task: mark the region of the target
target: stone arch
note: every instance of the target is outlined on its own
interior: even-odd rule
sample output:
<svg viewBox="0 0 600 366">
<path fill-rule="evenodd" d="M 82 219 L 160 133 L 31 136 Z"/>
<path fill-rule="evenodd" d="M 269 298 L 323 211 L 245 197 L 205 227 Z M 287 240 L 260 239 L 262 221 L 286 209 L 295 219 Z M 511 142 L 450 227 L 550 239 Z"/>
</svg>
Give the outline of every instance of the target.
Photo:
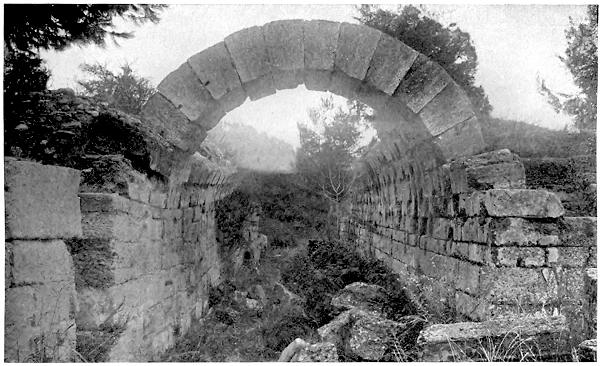
<svg viewBox="0 0 600 366">
<path fill-rule="evenodd" d="M 377 110 L 379 118 L 375 126 L 383 141 L 366 160 L 372 172 L 377 172 L 380 165 L 393 160 L 403 161 L 421 166 L 416 170 L 427 170 L 460 157 L 472 155 L 481 151 L 484 145 L 479 125 L 471 104 L 465 93 L 439 65 L 396 39 L 368 26 L 320 20 L 281 20 L 244 29 L 230 35 L 224 40 L 192 56 L 158 84 L 158 92 L 152 96 L 143 108 L 142 117 L 151 127 L 179 149 L 193 153 L 206 136 L 206 131 L 214 127 L 225 114 L 241 105 L 248 98 L 255 100 L 274 94 L 278 90 L 295 88 L 302 83 L 310 90 L 327 91 L 349 98 L 359 99 Z"/>
</svg>

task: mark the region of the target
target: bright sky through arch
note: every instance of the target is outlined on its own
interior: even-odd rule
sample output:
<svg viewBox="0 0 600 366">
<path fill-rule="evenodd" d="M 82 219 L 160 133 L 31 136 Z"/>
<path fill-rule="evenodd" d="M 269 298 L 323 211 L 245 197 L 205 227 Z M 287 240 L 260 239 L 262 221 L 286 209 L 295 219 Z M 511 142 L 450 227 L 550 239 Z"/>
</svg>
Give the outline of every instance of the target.
<svg viewBox="0 0 600 366">
<path fill-rule="evenodd" d="M 570 121 L 567 116 L 557 114 L 536 91 L 536 79 L 538 75 L 546 80 L 549 87 L 560 92 L 572 92 L 576 90 L 570 75 L 557 56 L 563 54 L 566 47 L 564 31 L 569 25 L 569 16 L 577 23 L 585 19 L 585 5 L 426 5 L 433 11 L 439 13 L 440 20 L 447 24 L 454 22 L 463 30 L 470 33 L 477 51 L 479 62 L 476 83 L 483 85 L 493 107 L 492 116 L 524 121 L 555 129 L 562 128 Z M 158 24 L 146 24 L 138 27 L 128 24 L 123 25 L 124 29 L 135 31 L 134 39 L 119 41 L 120 48 L 108 41 L 107 47 L 103 49 L 95 46 L 73 47 L 61 52 L 42 52 L 52 73 L 50 88 L 76 87 L 76 80 L 83 78 L 79 64 L 100 62 L 115 70 L 123 63 L 130 62 L 135 70 L 156 84 L 192 55 L 222 40 L 230 34 L 241 29 L 279 19 L 325 19 L 337 21 L 356 22 L 353 17 L 357 15 L 354 5 L 270 5 L 172 5 L 164 11 Z M 225 117 L 246 123 L 297 146 L 298 142 L 296 122 L 307 118 L 306 110 L 317 104 L 321 94 L 308 91 L 302 86 L 296 90 L 282 92 L 255 102 L 248 102 Z"/>
</svg>

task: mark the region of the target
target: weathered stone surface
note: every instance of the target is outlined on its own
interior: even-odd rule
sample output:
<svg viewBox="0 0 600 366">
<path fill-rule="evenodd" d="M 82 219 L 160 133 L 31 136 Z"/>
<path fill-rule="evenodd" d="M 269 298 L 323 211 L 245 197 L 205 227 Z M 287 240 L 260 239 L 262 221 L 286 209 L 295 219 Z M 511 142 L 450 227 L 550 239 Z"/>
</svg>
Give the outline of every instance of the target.
<svg viewBox="0 0 600 366">
<path fill-rule="evenodd" d="M 206 88 L 202 84 L 197 75 L 186 61 L 176 70 L 172 72 L 164 78 L 156 89 L 166 98 L 190 120 L 195 120 L 209 113 L 217 107 L 217 103 Z"/>
<path fill-rule="evenodd" d="M 428 327 L 422 331 L 418 339 L 418 343 L 422 348 L 421 361 L 435 362 L 444 361 L 497 361 L 520 360 L 522 356 L 521 351 L 535 347 L 537 356 L 546 357 L 554 355 L 561 356 L 569 353 L 565 335 L 568 329 L 564 315 L 554 317 L 525 317 L 491 320 L 479 323 L 469 323 L 439 324 Z M 486 354 L 492 359 L 485 359 Z M 495 352 L 490 352 L 494 346 Z M 499 360 L 495 357 L 504 357 Z"/>
<path fill-rule="evenodd" d="M 266 74 L 262 76 L 244 83 L 243 87 L 250 100 L 253 101 L 260 99 L 267 96 L 275 94 L 276 90 L 275 85 L 272 74 Z"/>
<path fill-rule="evenodd" d="M 202 84 L 211 94 L 214 99 L 219 99 L 226 94 L 236 89 L 241 87 L 241 82 L 224 42 L 220 42 L 212 46 L 189 58 L 188 63 L 197 75 Z"/>
<path fill-rule="evenodd" d="M 592 247 L 596 245 L 597 241 L 596 225 L 597 219 L 596 217 L 563 217 L 559 224 L 560 231 L 559 235 L 559 239 L 562 246 L 579 246 Z"/>
<path fill-rule="evenodd" d="M 448 161 L 461 157 L 474 155 L 483 151 L 485 147 L 485 143 L 482 136 L 480 126 L 476 118 L 471 118 L 464 122 L 458 124 L 439 135 L 433 140 L 436 146 L 440 149 L 445 160 Z"/>
<path fill-rule="evenodd" d="M 341 23 L 340 32 L 335 57 L 335 67 L 351 77 L 361 80 L 365 78 L 370 63 L 382 33 L 372 28 L 360 25 L 347 23 Z"/>
<path fill-rule="evenodd" d="M 335 344 L 326 342 L 309 345 L 305 347 L 295 354 L 291 360 L 293 362 L 339 362 L 337 351 Z"/>
<path fill-rule="evenodd" d="M 488 228 L 489 232 L 488 239 L 490 244 L 494 246 L 554 246 L 559 245 L 560 241 L 558 235 L 559 231 L 556 224 L 518 218 L 508 217 L 510 218 L 494 218 L 490 220 Z"/>
<path fill-rule="evenodd" d="M 141 116 L 143 121 L 148 124 L 158 134 L 166 139 L 170 143 L 183 150 L 187 150 L 189 148 L 187 140 L 192 129 L 189 119 L 177 108 L 160 93 L 157 93 L 150 97 L 150 98 L 142 108 Z"/>
<path fill-rule="evenodd" d="M 277 362 L 289 362 L 293 359 L 296 354 L 309 345 L 309 343 L 300 338 L 296 338 L 293 342 L 288 345 L 282 352 Z"/>
<path fill-rule="evenodd" d="M 332 93 L 344 97 L 348 99 L 353 99 L 357 97 L 357 93 L 360 88 L 361 81 L 357 79 L 350 77 L 344 73 L 336 69 L 331 75 L 330 85 L 329 83 L 328 90 Z"/>
<path fill-rule="evenodd" d="M 556 218 L 564 215 L 564 209 L 558 197 L 553 193 L 542 190 L 512 189 L 492 189 L 485 192 L 484 203 L 488 215 L 495 217 Z"/>
<path fill-rule="evenodd" d="M 336 22 L 321 20 L 312 20 L 304 22 L 304 64 L 306 69 L 323 70 L 333 71 L 340 28 L 340 23 Z"/>
<path fill-rule="evenodd" d="M 71 257 L 63 240 L 37 241 L 24 241 L 16 240 L 11 244 L 13 262 L 12 275 L 13 283 L 18 286 L 22 285 L 39 284 L 51 282 L 73 282 L 73 267 Z"/>
<path fill-rule="evenodd" d="M 585 333 L 586 337 L 595 338 L 597 337 L 597 268 L 589 268 L 585 271 L 584 280 L 583 301 L 584 321 L 586 325 Z"/>
<path fill-rule="evenodd" d="M 557 298 L 557 279 L 554 272 L 547 269 L 541 271 L 534 268 L 507 268 L 483 267 L 481 271 L 480 280 L 480 287 L 482 292 L 479 295 L 484 297 L 491 302 L 495 303 L 517 305 L 537 304 L 548 303 Z"/>
<path fill-rule="evenodd" d="M 502 149 L 473 156 L 462 158 L 447 165 L 450 172 L 452 191 L 454 193 L 471 192 L 475 190 L 484 190 L 492 188 L 525 188 L 525 170 L 518 156 L 506 149 Z"/>
<path fill-rule="evenodd" d="M 423 122 L 427 127 L 433 136 L 439 135 L 454 126 L 462 122 L 467 120 L 475 115 L 469 99 L 464 91 L 452 80 L 430 101 L 422 108 L 419 114 Z"/>
<path fill-rule="evenodd" d="M 394 93 L 394 95 L 402 99 L 413 112 L 419 113 L 423 107 L 429 103 L 451 80 L 450 76 L 438 65 L 423 55 L 419 54 Z"/>
<path fill-rule="evenodd" d="M 365 80 L 387 94 L 391 96 L 418 55 L 418 53 L 400 41 L 386 34 L 382 34 L 374 53 Z"/>
<path fill-rule="evenodd" d="M 5 309 L 4 360 L 11 362 L 26 362 L 71 361 L 75 344 L 75 325 L 73 319 L 77 306 L 74 283 L 71 281 L 19 287 L 5 289 Z"/>
<path fill-rule="evenodd" d="M 79 171 L 68 168 L 44 165 L 32 162 L 5 159 L 4 183 L 5 213 L 5 231 L 6 239 L 50 239 L 75 237 L 81 235 L 81 217 L 77 192 L 79 188 L 80 176 Z"/>
<path fill-rule="evenodd" d="M 225 40 L 225 44 L 230 54 L 238 74 L 242 83 L 248 82 L 270 73 L 271 69 L 270 63 L 262 27 L 255 26 L 241 30 L 230 35 Z"/>
<path fill-rule="evenodd" d="M 388 294 L 381 286 L 359 282 L 357 282 L 346 286 L 345 288 L 336 293 L 336 294 L 332 299 L 331 303 L 335 308 L 343 310 L 349 310 L 354 308 L 358 308 L 366 310 L 381 311 L 388 300 Z"/>
<path fill-rule="evenodd" d="M 303 34 L 304 24 L 304 20 L 282 20 L 268 23 L 263 26 L 264 34 L 271 66 L 275 69 L 284 70 L 295 70 L 304 68 L 304 38 Z"/>
<path fill-rule="evenodd" d="M 592 340 L 587 340 L 579 344 L 576 351 L 577 351 L 578 361 L 581 362 L 597 362 L 597 339 L 590 339 Z"/>
<path fill-rule="evenodd" d="M 315 70 L 305 70 L 303 75 L 304 79 L 304 85 L 308 90 L 325 91 L 329 90 L 329 86 L 331 82 L 331 71 Z"/>
<path fill-rule="evenodd" d="M 353 316 L 354 321 L 349 331 L 349 338 L 346 344 L 346 352 L 352 356 L 363 360 L 372 361 L 378 361 L 382 359 L 393 341 L 396 335 L 405 328 L 404 324 L 399 323 L 386 319 L 375 313 L 362 311 L 355 308 Z"/>
<path fill-rule="evenodd" d="M 493 253 L 494 261 L 498 266 L 519 267 L 540 267 L 544 265 L 546 260 L 546 252 L 544 248 L 534 247 L 529 248 L 511 247 L 502 247 L 498 248 L 494 248 Z"/>
</svg>

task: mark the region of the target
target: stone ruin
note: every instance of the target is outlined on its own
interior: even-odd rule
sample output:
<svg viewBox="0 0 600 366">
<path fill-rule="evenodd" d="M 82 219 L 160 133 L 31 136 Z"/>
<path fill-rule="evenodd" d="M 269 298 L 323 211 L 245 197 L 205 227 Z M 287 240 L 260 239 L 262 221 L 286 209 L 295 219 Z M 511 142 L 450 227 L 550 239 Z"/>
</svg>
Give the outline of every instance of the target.
<svg viewBox="0 0 600 366">
<path fill-rule="evenodd" d="M 113 156 L 98 156 L 90 170 L 104 176 L 98 166 L 111 167 L 112 185 L 89 185 L 89 172 L 5 158 L 6 245 L 5 280 L 5 361 L 56 361 L 79 360 L 76 349 L 92 350 L 90 361 L 146 361 L 155 359 L 207 311 L 208 288 L 220 281 L 221 265 L 215 233 L 215 201 L 232 191 L 231 170 L 199 153 L 205 134 L 227 113 L 248 99 L 255 100 L 303 84 L 310 90 L 326 91 L 365 102 L 377 112 L 376 128 L 381 141 L 362 161 L 360 185 L 348 202 L 349 211 L 339 229 L 365 255 L 374 255 L 407 280 L 414 293 L 425 297 L 433 308 L 451 309 L 459 320 L 490 321 L 505 315 L 560 314 L 555 329 L 571 328 L 576 341 L 595 337 L 596 310 L 595 275 L 587 269 L 596 267 L 596 217 L 565 217 L 561 201 L 550 191 L 525 189 L 524 168 L 518 157 L 506 150 L 483 153 L 485 146 L 476 115 L 465 93 L 440 66 L 394 38 L 366 26 L 326 21 L 284 20 L 242 30 L 190 58 L 161 82 L 157 91 L 144 106 L 140 119 L 121 115 L 118 120 L 144 137 L 136 145 L 148 166 L 144 171 L 116 162 Z M 422 332 L 423 347 L 444 360 L 447 356 L 439 340 L 454 333 L 456 328 L 433 326 Z"/>
</svg>

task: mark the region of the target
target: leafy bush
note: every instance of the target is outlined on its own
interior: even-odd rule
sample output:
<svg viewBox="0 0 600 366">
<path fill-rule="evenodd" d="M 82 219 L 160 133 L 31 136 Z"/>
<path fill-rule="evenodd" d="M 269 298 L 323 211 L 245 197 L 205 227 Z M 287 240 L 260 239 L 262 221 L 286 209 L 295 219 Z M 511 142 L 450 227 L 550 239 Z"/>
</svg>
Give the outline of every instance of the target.
<svg viewBox="0 0 600 366">
<path fill-rule="evenodd" d="M 340 241 L 311 241 L 306 252 L 300 253 L 291 259 L 290 263 L 282 273 L 282 278 L 286 286 L 296 293 L 306 298 L 305 313 L 320 326 L 330 321 L 336 314 L 331 304 L 331 300 L 335 293 L 354 282 L 363 282 L 376 284 L 382 286 L 388 293 L 390 300 L 384 305 L 384 312 L 387 317 L 393 320 L 408 315 L 417 313 L 417 308 L 410 300 L 397 276 L 390 271 L 382 262 L 371 258 L 363 258 L 355 250 L 353 245 Z"/>
</svg>

